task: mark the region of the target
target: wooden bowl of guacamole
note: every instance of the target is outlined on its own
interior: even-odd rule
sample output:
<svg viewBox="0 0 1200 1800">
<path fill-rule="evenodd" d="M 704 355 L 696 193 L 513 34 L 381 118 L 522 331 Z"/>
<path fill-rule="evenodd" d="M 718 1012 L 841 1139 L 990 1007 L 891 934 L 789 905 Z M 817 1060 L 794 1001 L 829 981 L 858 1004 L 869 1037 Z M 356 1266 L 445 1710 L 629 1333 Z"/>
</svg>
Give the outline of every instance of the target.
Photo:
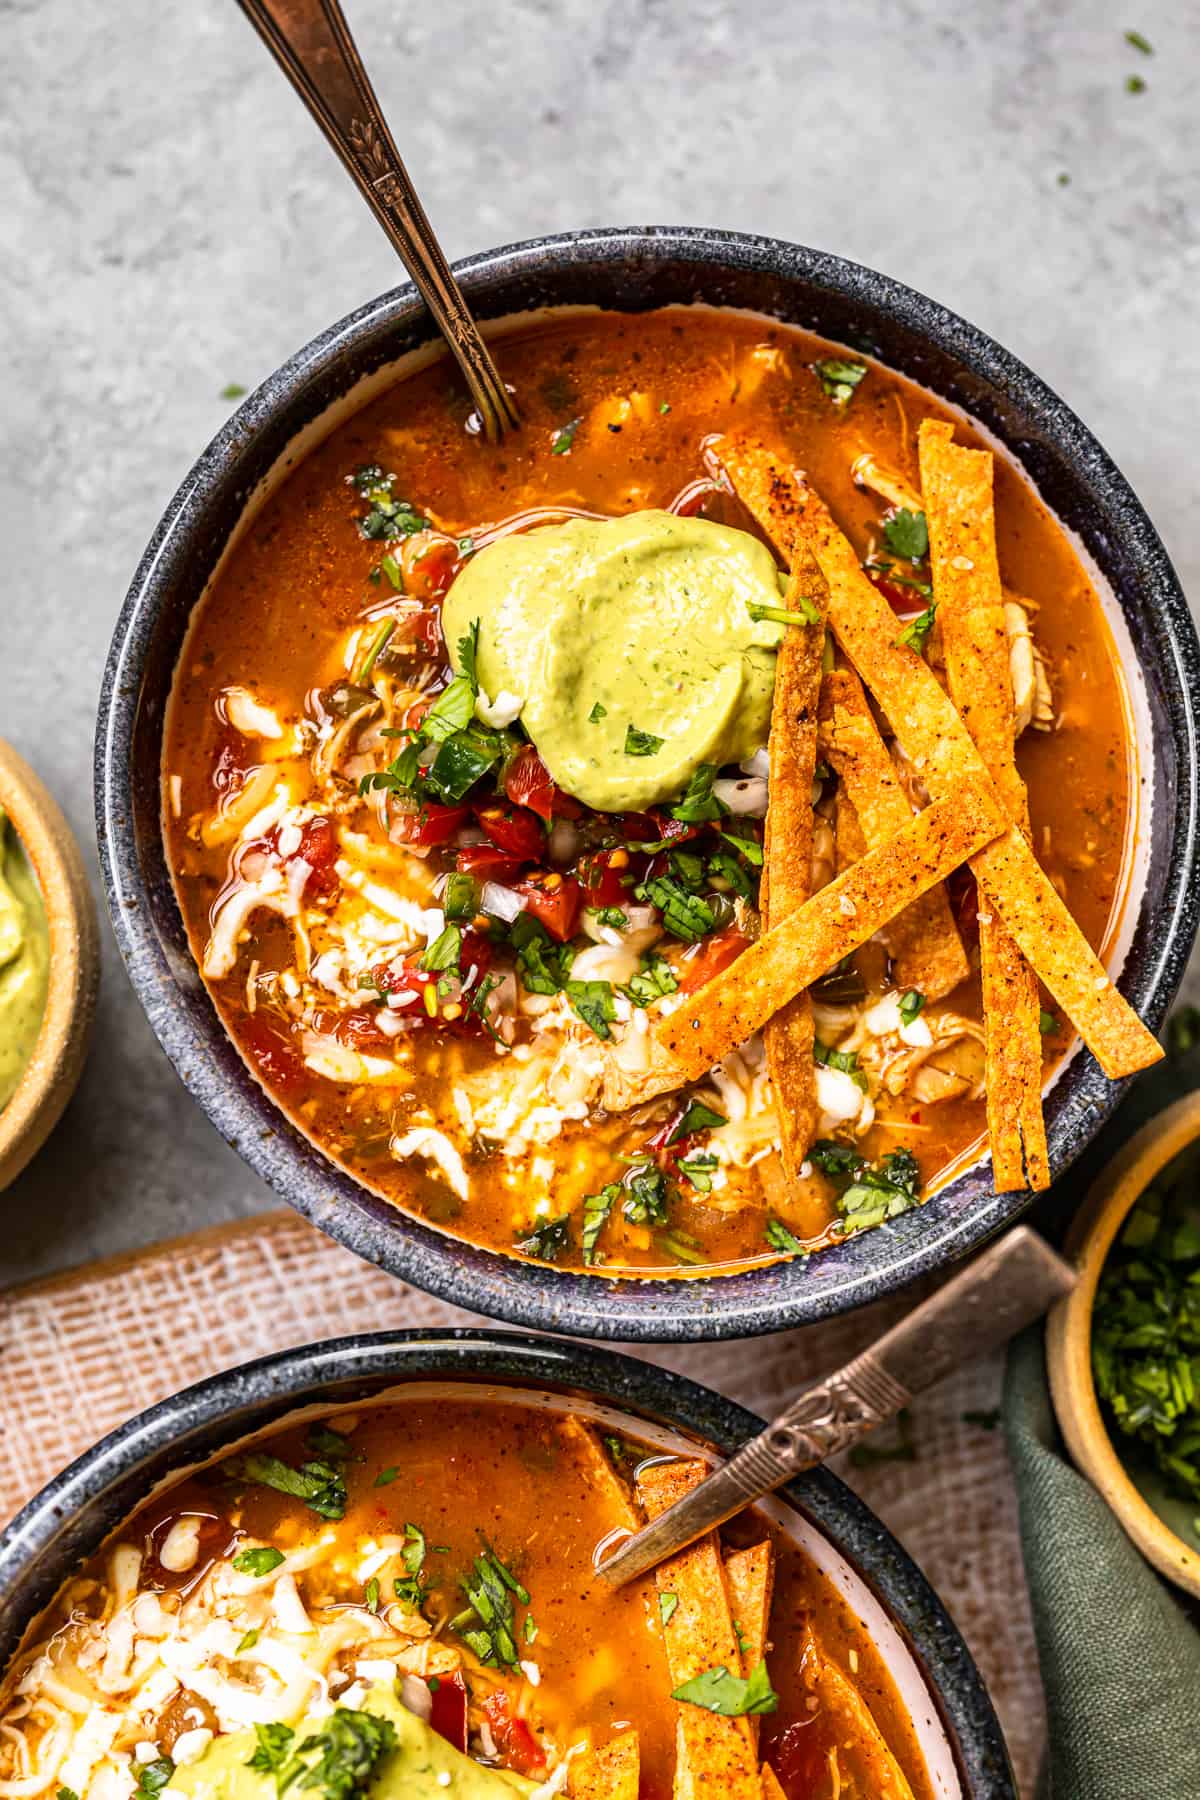
<svg viewBox="0 0 1200 1800">
<path fill-rule="evenodd" d="M 96 913 L 80 850 L 59 807 L 36 773 L 6 744 L 0 740 L 0 1190 L 11 1183 L 45 1141 L 76 1086 L 85 1059 L 98 986 L 99 952 Z"/>
</svg>

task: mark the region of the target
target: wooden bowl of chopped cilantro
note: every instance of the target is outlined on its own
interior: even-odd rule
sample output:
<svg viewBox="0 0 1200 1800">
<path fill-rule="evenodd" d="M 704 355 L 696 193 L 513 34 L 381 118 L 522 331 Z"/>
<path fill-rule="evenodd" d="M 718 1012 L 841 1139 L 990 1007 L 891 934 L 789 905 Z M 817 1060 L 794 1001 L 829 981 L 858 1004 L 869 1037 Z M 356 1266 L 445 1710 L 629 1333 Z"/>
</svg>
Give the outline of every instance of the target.
<svg viewBox="0 0 1200 1800">
<path fill-rule="evenodd" d="M 1081 1271 L 1078 1286 L 1050 1315 L 1047 1346 L 1051 1390 L 1060 1427 L 1075 1462 L 1109 1502 L 1128 1534 L 1151 1563 L 1177 1585 L 1200 1597 L 1200 1091 L 1186 1096 L 1149 1122 L 1119 1153 L 1091 1194 L 1073 1226 L 1067 1247 Z"/>
</svg>

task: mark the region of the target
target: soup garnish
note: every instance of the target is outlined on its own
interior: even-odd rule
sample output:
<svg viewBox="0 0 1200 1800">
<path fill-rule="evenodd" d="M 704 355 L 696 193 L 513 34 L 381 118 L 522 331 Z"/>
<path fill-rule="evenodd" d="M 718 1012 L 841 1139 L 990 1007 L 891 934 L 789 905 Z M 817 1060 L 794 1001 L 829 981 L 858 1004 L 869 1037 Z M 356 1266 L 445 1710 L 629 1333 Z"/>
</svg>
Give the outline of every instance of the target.
<svg viewBox="0 0 1200 1800">
<path fill-rule="evenodd" d="M 998 1191 L 1048 1183 L 1041 1087 L 1078 1028 L 1112 1077 L 1142 1067 L 1159 1053 L 1098 960 L 1118 911 L 1130 814 L 1129 739 L 1121 674 L 1099 605 L 1069 542 L 1018 476 L 913 384 L 790 329 L 698 310 L 567 320 L 503 342 L 505 371 L 522 396 L 524 430 L 498 450 L 472 438 L 440 368 L 413 375 L 339 428 L 292 474 L 237 545 L 194 619 L 177 675 L 164 744 L 165 828 L 178 895 L 205 981 L 250 1066 L 303 1130 L 360 1180 L 441 1227 L 516 1255 L 602 1274 L 687 1274 L 816 1249 L 911 1210 L 972 1155 L 987 1132 Z"/>
<path fill-rule="evenodd" d="M 704 1474 L 703 1463 L 666 1459 L 578 1417 L 515 1403 L 441 1396 L 309 1422 L 160 1491 L 64 1588 L 8 1671 L 0 1699 L 0 1793 L 27 1800 L 69 1792 L 84 1800 L 271 1800 L 312 1791 L 322 1800 L 417 1800 L 426 1795 L 651 1800 L 707 1791 L 734 1800 L 927 1800 L 931 1790 L 913 1729 L 875 1646 L 849 1606 L 787 1533 L 749 1513 L 619 1592 L 591 1572 L 592 1547 L 617 1526 L 635 1526 Z"/>
</svg>

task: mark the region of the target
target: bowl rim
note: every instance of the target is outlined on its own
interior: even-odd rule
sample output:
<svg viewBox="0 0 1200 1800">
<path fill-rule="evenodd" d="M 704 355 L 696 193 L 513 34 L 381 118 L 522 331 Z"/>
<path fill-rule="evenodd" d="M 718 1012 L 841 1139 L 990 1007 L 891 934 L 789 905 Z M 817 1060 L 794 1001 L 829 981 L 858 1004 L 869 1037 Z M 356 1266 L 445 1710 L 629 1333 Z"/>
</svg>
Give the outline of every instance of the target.
<svg viewBox="0 0 1200 1800">
<path fill-rule="evenodd" d="M 0 1531 L 0 1668 L 72 1567 L 132 1510 L 131 1488 L 143 1495 L 168 1474 L 310 1403 L 339 1405 L 412 1380 L 470 1380 L 581 1396 L 682 1433 L 728 1456 L 765 1425 L 754 1413 L 686 1376 L 603 1347 L 483 1327 L 360 1333 L 290 1349 L 221 1371 L 155 1404 L 110 1433 L 56 1476 Z M 989 1800 L 1018 1800 L 1003 1734 L 980 1673 L 946 1608 L 915 1562 L 857 1494 L 822 1467 L 786 1484 L 779 1492 L 827 1539 L 869 1588 L 898 1630 L 924 1679 L 957 1763 L 965 1794 Z M 77 1529 L 82 1509 L 91 1514 L 86 1531 Z"/>
<path fill-rule="evenodd" d="M 1190 1594 L 1200 1597 L 1200 1551 L 1184 1542 L 1155 1512 L 1133 1482 L 1106 1425 L 1095 1386 L 1091 1356 L 1091 1324 L 1100 1277 L 1117 1236 L 1131 1209 L 1163 1169 L 1190 1148 L 1200 1147 L 1200 1092 L 1191 1092 L 1149 1120 L 1120 1151 L 1097 1182 L 1071 1224 L 1064 1246 L 1079 1272 L 1075 1288 L 1053 1307 L 1047 1322 L 1046 1353 L 1051 1396 L 1059 1427 L 1074 1462 L 1101 1494 L 1138 1550 L 1159 1572 Z"/>
<path fill-rule="evenodd" d="M 241 449 L 288 401 L 332 376 L 340 393 L 354 384 L 337 376 L 339 358 L 392 337 L 423 315 L 410 283 L 368 302 L 297 351 L 242 404 L 199 458 L 163 515 L 140 564 L 117 622 L 103 681 L 96 736 L 96 812 L 106 897 L 121 955 L 160 1044 L 214 1124 L 254 1170 L 302 1214 L 362 1256 L 460 1306 L 526 1327 L 634 1342 L 743 1337 L 791 1327 L 871 1302 L 975 1250 L 1028 1208 L 1031 1194 L 992 1196 L 978 1178 L 979 1162 L 918 1209 L 870 1235 L 887 1240 L 888 1252 L 862 1253 L 855 1238 L 804 1263 L 759 1265 L 738 1274 L 620 1280 L 523 1263 L 448 1235 L 386 1202 L 337 1169 L 269 1102 L 272 1131 L 234 1082 L 212 1080 L 213 1045 L 228 1042 L 211 999 L 203 1032 L 173 1002 L 176 980 L 148 913 L 146 884 L 129 822 L 133 804 L 130 768 L 148 634 L 197 529 L 195 513 L 234 484 Z M 1174 570 L 1142 506 L 1096 439 L 1052 390 L 983 332 L 914 290 L 861 265 L 783 240 L 693 227 L 636 227 L 560 233 L 484 252 L 454 265 L 468 297 L 482 303 L 506 281 L 542 274 L 559 280 L 572 268 L 652 267 L 674 262 L 737 274 L 763 273 L 856 304 L 949 359 L 1003 402 L 1035 416 L 1042 435 L 1121 546 L 1155 605 L 1146 634 L 1169 708 L 1176 790 L 1160 893 L 1143 899 L 1142 968 L 1120 984 L 1153 1030 L 1180 980 L 1200 913 L 1200 794 L 1197 765 L 1200 644 Z M 1081 1053 L 1051 1091 L 1063 1110 L 1048 1120 L 1055 1173 L 1060 1175 L 1115 1107 L 1127 1083 L 1107 1083 L 1091 1057 Z M 974 1184 L 968 1205 L 944 1200 Z"/>
<path fill-rule="evenodd" d="M 10 744 L 0 738 L 0 800 L 40 887 L 48 931 L 48 978 L 45 1008 L 33 1049 L 8 1102 L 0 1112 L 0 1192 L 10 1185 L 37 1153 L 60 1118 L 79 1081 L 87 1055 L 99 984 L 100 958 L 97 912 L 80 848 L 54 796 L 34 770 Z"/>
</svg>

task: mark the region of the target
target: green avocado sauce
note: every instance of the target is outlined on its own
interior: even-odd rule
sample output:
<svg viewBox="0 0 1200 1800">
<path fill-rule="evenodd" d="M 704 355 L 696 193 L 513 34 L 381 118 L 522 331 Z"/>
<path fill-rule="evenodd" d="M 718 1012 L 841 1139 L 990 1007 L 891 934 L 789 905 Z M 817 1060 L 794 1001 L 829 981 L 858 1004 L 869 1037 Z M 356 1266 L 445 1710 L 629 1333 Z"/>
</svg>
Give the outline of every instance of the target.
<svg viewBox="0 0 1200 1800">
<path fill-rule="evenodd" d="M 0 808 L 0 1109 L 7 1105 L 33 1053 L 44 1014 L 48 987 L 49 937 L 45 908 L 38 883 L 5 812 Z"/>
<path fill-rule="evenodd" d="M 503 1800 L 531 1793 L 535 1784 L 517 1774 L 486 1767 L 464 1755 L 403 1706 L 391 1689 L 377 1683 L 365 1694 L 360 1710 L 391 1720 L 396 1734 L 396 1746 L 382 1757 L 364 1791 L 370 1800 Z M 257 1748 L 256 1734 L 250 1729 L 217 1737 L 197 1761 L 176 1767 L 170 1777 L 169 1790 L 200 1800 L 277 1800 L 274 1777 L 246 1766 Z M 296 1746 L 321 1729 L 323 1719 L 306 1717 L 293 1722 Z"/>
<path fill-rule="evenodd" d="M 785 625 L 753 616 L 752 606 L 779 607 L 779 580 L 772 552 L 752 535 L 708 520 L 646 510 L 609 521 L 577 520 L 495 540 L 469 561 L 446 596 L 442 629 L 452 650 L 479 620 L 477 671 L 481 689 L 494 702 L 502 693 L 522 700 L 521 723 L 559 787 L 599 811 L 637 811 L 681 793 L 698 765 L 740 762 L 767 741 L 777 648 Z"/>
</svg>

